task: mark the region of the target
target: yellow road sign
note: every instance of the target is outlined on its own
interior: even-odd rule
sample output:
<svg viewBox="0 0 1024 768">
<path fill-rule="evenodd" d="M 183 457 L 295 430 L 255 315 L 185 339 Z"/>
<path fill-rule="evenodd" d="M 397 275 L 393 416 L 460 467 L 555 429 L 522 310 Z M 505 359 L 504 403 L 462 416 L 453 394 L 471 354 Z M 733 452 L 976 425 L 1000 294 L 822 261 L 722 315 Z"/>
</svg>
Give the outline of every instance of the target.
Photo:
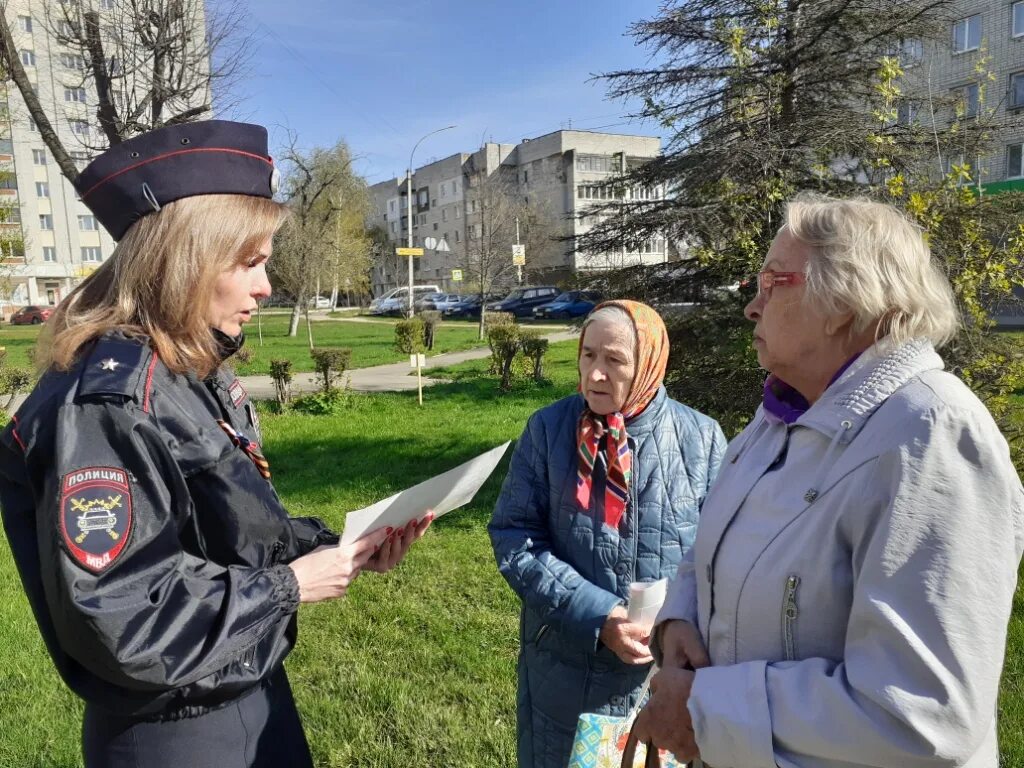
<svg viewBox="0 0 1024 768">
<path fill-rule="evenodd" d="M 404 247 L 396 248 L 396 255 L 401 256 L 410 256 L 419 257 L 424 255 L 424 249 L 421 247 L 414 247 L 410 248 Z"/>
<path fill-rule="evenodd" d="M 451 277 L 452 281 L 458 282 L 463 280 L 463 271 L 460 269 L 452 269 L 451 273 Z"/>
</svg>

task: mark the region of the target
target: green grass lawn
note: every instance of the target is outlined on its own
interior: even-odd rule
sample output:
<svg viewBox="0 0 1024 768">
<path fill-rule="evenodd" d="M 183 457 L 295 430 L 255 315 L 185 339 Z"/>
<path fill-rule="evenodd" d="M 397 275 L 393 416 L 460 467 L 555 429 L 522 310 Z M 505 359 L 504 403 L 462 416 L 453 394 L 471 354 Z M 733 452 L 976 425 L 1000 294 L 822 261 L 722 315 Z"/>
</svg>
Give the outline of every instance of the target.
<svg viewBox="0 0 1024 768">
<path fill-rule="evenodd" d="M 26 325 L 22 326 L 13 326 L 9 324 L 2 324 L 0 328 L 0 347 L 6 348 L 5 364 L 15 367 L 26 368 L 32 368 L 29 355 L 30 350 L 36 343 L 41 326 Z"/>
<path fill-rule="evenodd" d="M 286 662 L 317 764 L 320 768 L 503 767 L 514 765 L 515 714 L 514 709 L 518 601 L 496 571 L 485 528 L 507 466 L 507 457 L 471 505 L 441 519 L 397 570 L 385 576 L 368 574 L 358 580 L 345 600 L 301 607 L 299 645 Z M 427 390 L 424 405 L 418 408 L 414 394 L 351 395 L 347 409 L 335 417 L 264 414 L 265 444 L 279 493 L 294 515 L 319 514 L 340 529 L 346 512 L 441 472 L 503 441 L 517 437 L 531 412 L 575 390 L 575 341 L 550 348 L 547 384 L 517 383 L 509 395 L 498 395 L 495 380 L 478 377 L 487 361 L 471 361 L 444 371 L 451 381 Z M 46 654 L 21 589 L 6 543 L 0 536 L 0 644 L 5 650 L 0 668 L 0 766 L 64 768 L 80 765 L 78 750 L 80 705 L 61 683 Z M 1000 707 L 1004 766 L 1024 766 L 1024 590 L 1018 589 Z"/>
<path fill-rule="evenodd" d="M 406 360 L 407 356 L 394 350 L 394 319 L 383 319 L 370 322 L 350 322 L 329 320 L 315 321 L 311 324 L 316 347 L 344 347 L 352 349 L 351 368 L 360 368 Z M 246 327 L 247 337 L 246 348 L 253 355 L 249 363 L 235 363 L 237 375 L 269 374 L 269 361 L 273 359 L 288 359 L 292 361 L 294 372 L 310 372 L 314 370 L 309 352 L 307 331 L 304 321 L 300 323 L 298 335 L 292 338 L 287 336 L 289 317 L 285 314 L 274 313 L 263 316 L 263 344 L 260 343 L 255 320 Z M 433 354 L 470 349 L 487 344 L 479 340 L 476 325 L 462 321 L 442 323 L 436 333 Z M 29 349 L 35 344 L 39 331 L 39 326 L 16 326 L 0 325 L 0 346 L 6 346 L 8 354 L 7 364 L 19 367 L 29 367 Z"/>
</svg>

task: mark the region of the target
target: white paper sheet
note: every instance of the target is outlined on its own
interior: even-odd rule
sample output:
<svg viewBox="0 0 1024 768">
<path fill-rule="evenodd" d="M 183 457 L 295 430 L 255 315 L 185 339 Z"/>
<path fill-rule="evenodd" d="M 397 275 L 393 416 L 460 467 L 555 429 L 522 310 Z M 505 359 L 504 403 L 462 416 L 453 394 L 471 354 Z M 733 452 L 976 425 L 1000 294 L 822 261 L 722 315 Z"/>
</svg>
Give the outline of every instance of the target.
<svg viewBox="0 0 1024 768">
<path fill-rule="evenodd" d="M 666 598 L 668 579 L 664 578 L 653 582 L 635 582 L 631 584 L 627 613 L 627 618 L 629 622 L 640 624 L 649 630 L 653 627 L 656 617 Z"/>
<path fill-rule="evenodd" d="M 453 469 L 425 481 L 363 509 L 348 513 L 341 539 L 342 544 L 351 543 L 368 533 L 389 526 L 396 529 L 406 525 L 414 519 L 420 518 L 429 510 L 433 510 L 435 518 L 468 503 L 491 474 L 508 448 L 509 441 Z"/>
</svg>

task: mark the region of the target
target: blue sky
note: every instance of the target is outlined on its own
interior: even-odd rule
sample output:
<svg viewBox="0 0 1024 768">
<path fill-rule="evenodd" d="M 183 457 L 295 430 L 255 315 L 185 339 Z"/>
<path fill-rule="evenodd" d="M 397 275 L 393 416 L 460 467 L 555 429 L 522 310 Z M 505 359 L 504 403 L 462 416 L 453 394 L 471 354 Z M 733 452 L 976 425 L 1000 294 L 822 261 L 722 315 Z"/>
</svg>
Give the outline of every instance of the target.
<svg viewBox="0 0 1024 768">
<path fill-rule="evenodd" d="M 606 84 L 590 79 L 596 73 L 646 65 L 650 55 L 626 35 L 631 23 L 656 15 L 661 0 L 520 0 L 514 3 L 489 0 L 397 0 L 386 2 L 337 0 L 246 0 L 256 44 L 251 73 L 239 90 L 243 103 L 226 116 L 261 123 L 270 128 L 272 150 L 285 144 L 289 130 L 297 132 L 301 147 L 330 146 L 343 137 L 359 158 L 357 168 L 371 184 L 403 173 L 414 143 L 425 133 L 452 123 L 458 127 L 427 139 L 416 152 L 414 166 L 458 152 L 476 150 L 484 140 L 512 143 L 566 127 L 614 132 L 660 135 L 656 126 L 625 121 L 631 105 L 606 100 Z"/>
</svg>

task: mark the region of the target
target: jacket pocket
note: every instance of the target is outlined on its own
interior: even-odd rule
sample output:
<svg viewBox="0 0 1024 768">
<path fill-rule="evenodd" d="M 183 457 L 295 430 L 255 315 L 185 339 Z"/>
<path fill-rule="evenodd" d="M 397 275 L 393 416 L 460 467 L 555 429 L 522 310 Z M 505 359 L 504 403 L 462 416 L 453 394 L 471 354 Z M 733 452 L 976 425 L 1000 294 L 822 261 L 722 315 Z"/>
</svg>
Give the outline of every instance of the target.
<svg viewBox="0 0 1024 768">
<path fill-rule="evenodd" d="M 798 652 L 796 640 L 797 621 L 799 614 L 799 609 L 797 599 L 797 591 L 801 581 L 799 575 L 791 574 L 786 580 L 782 605 L 782 629 L 785 660 L 796 660 Z"/>
</svg>

